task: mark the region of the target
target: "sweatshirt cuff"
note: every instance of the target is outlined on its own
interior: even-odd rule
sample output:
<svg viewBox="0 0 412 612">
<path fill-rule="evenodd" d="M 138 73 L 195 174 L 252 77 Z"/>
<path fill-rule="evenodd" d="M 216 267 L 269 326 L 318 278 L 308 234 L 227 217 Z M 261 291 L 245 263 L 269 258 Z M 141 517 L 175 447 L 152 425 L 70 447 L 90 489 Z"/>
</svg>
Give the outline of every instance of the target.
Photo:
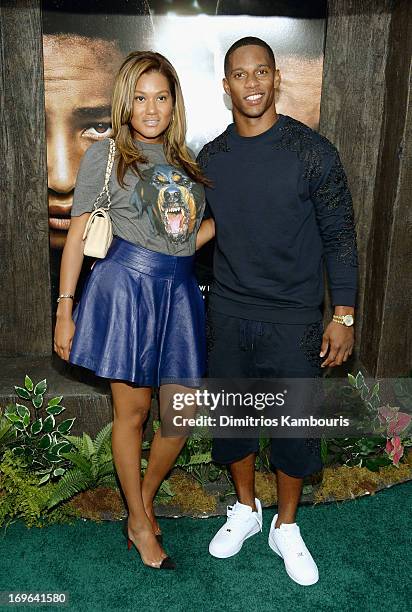
<svg viewBox="0 0 412 612">
<path fill-rule="evenodd" d="M 343 306 L 356 307 L 356 303 L 357 291 L 356 289 L 332 289 L 331 292 L 331 300 L 333 306 Z"/>
</svg>

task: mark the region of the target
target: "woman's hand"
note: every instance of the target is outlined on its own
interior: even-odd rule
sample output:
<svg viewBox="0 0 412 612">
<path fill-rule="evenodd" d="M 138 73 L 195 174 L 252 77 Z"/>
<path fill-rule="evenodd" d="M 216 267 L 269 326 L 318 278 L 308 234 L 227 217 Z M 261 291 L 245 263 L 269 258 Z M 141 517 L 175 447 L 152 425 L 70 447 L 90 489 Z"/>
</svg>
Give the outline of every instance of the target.
<svg viewBox="0 0 412 612">
<path fill-rule="evenodd" d="M 82 237 L 90 213 L 84 213 L 79 216 L 72 217 L 61 260 L 59 294 L 74 295 L 83 262 L 83 257 L 84 243 Z M 64 298 L 58 303 L 56 314 L 56 324 L 54 336 L 54 351 L 63 359 L 68 361 L 75 329 L 75 325 L 72 316 L 73 301 L 69 298 Z"/>
<path fill-rule="evenodd" d="M 200 249 L 204 244 L 212 239 L 215 235 L 215 224 L 214 219 L 210 218 L 203 221 L 201 224 L 197 234 L 196 241 L 196 250 Z"/>
<path fill-rule="evenodd" d="M 54 336 L 54 350 L 63 360 L 68 361 L 75 329 L 75 324 L 71 316 L 67 317 L 57 317 Z"/>
</svg>

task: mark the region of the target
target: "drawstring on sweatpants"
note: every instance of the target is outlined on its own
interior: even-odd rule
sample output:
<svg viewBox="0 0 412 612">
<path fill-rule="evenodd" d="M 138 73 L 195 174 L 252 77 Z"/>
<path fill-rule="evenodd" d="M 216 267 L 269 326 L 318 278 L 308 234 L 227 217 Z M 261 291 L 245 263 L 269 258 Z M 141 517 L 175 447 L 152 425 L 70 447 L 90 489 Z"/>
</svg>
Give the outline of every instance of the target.
<svg viewBox="0 0 412 612">
<path fill-rule="evenodd" d="M 263 336 L 263 326 L 262 322 L 250 320 L 242 319 L 241 318 L 239 328 L 239 345 L 240 349 L 245 351 L 249 350 L 253 351 L 256 343 L 256 336 Z"/>
</svg>

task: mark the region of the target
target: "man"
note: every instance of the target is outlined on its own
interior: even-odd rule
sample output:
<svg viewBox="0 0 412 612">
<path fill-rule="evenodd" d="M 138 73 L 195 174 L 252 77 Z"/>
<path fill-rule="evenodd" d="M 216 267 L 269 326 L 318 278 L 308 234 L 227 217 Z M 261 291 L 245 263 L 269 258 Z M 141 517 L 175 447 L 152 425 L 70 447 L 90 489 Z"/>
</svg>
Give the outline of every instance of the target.
<svg viewBox="0 0 412 612">
<path fill-rule="evenodd" d="M 319 126 L 325 31 L 326 27 L 327 5 L 326 0 L 312 0 L 306 3 L 299 0 L 217 0 L 216 15 L 238 16 L 233 19 L 233 24 L 242 15 L 257 17 L 266 17 L 266 19 L 258 19 L 255 27 L 252 19 L 248 19 L 248 26 L 241 18 L 237 31 L 241 37 L 245 28 L 257 28 L 253 34 L 261 35 L 266 32 L 265 39 L 275 49 L 277 66 L 280 70 L 281 80 L 276 99 L 276 106 L 278 113 L 291 116 L 316 130 Z M 222 33 L 220 38 L 226 50 L 234 39 L 233 28 L 227 28 Z"/>
<path fill-rule="evenodd" d="M 279 78 L 272 49 L 262 39 L 247 37 L 234 43 L 226 53 L 223 87 L 231 99 L 234 123 L 200 151 L 198 161 L 213 185 L 207 192 L 208 205 L 217 225 L 214 261 L 214 283 L 209 300 L 209 378 L 312 378 L 320 376 L 321 368 L 338 366 L 348 359 L 354 344 L 353 318 L 357 287 L 357 255 L 352 203 L 345 174 L 336 149 L 328 140 L 301 123 L 276 111 L 275 96 Z M 278 509 L 270 528 L 269 545 L 284 561 L 287 574 L 300 585 L 310 585 L 318 581 L 318 569 L 301 536 L 295 520 L 304 477 L 322 469 L 318 439 L 272 439 L 271 460 L 277 475 Z M 258 439 L 213 439 L 213 459 L 229 465 L 239 501 L 229 508 L 227 521 L 211 541 L 209 551 L 214 557 L 225 558 L 237 554 L 245 540 L 262 530 L 261 502 L 254 497 L 254 468 Z M 335 316 L 323 332 L 321 305 L 324 297 L 323 270 L 325 261 Z"/>
</svg>

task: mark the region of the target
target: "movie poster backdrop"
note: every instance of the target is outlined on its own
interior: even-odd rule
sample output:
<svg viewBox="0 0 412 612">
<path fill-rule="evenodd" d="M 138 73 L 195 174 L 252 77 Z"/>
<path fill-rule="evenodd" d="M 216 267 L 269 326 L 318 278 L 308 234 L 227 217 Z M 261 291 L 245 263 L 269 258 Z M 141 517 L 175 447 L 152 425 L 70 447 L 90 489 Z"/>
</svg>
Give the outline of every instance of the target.
<svg viewBox="0 0 412 612">
<path fill-rule="evenodd" d="M 230 102 L 222 87 L 224 53 L 234 41 L 244 36 L 258 36 L 268 42 L 274 50 L 281 77 L 281 82 L 276 101 L 278 112 L 289 115 L 317 130 L 319 124 L 326 9 L 324 0 L 311 2 L 309 7 L 301 8 L 308 3 L 261 0 L 116 0 L 45 0 L 42 7 L 48 178 L 48 193 L 52 300 L 54 313 L 59 289 L 60 258 L 70 223 L 70 213 L 76 177 L 82 155 L 92 143 L 110 135 L 110 107 L 114 78 L 123 58 L 132 50 L 152 49 L 165 55 L 175 67 L 181 81 L 186 107 L 188 124 L 187 143 L 197 153 L 205 143 L 221 133 L 232 120 Z M 198 258 L 199 283 L 206 295 L 211 276 L 212 244 L 203 248 Z M 82 284 L 93 262 L 86 257 L 76 295 L 80 295 Z"/>
</svg>

